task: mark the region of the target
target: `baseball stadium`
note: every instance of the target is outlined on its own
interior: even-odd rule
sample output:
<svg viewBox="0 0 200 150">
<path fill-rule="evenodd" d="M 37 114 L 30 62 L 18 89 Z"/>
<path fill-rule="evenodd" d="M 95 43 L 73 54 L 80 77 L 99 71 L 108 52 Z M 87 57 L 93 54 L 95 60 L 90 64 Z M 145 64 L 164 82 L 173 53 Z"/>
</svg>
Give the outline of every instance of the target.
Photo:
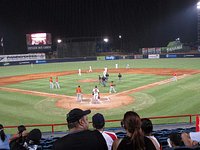
<svg viewBox="0 0 200 150">
<path fill-rule="evenodd" d="M 105 149 L 116 150 L 128 139 L 128 144 L 137 145 L 135 133 L 139 134 L 141 145 L 135 149 L 179 150 L 184 149 L 200 149 L 200 115 L 199 110 L 200 102 L 199 100 L 200 94 L 200 11 L 198 8 L 197 25 L 197 39 L 187 38 L 183 38 L 186 33 L 183 34 L 181 38 L 177 38 L 178 32 L 177 30 L 176 37 L 171 35 L 164 40 L 153 41 L 151 36 L 145 34 L 151 31 L 145 28 L 140 35 L 136 28 L 133 34 L 138 33 L 137 37 L 131 37 L 132 32 L 126 34 L 122 34 L 117 30 L 117 39 L 114 34 L 90 34 L 88 26 L 88 36 L 73 33 L 68 36 L 65 34 L 70 31 L 65 30 L 66 22 L 65 20 L 63 26 L 55 25 L 58 29 L 49 28 L 49 30 L 23 30 L 23 38 L 19 39 L 19 43 L 25 47 L 22 51 L 9 51 L 11 47 L 5 33 L 0 32 L 0 109 L 0 150 L 25 150 L 18 148 L 13 148 L 12 141 L 19 143 L 18 139 L 24 139 L 22 147 L 31 150 L 60 150 L 67 147 L 59 148 L 59 143 L 63 138 L 73 136 L 80 133 L 88 131 L 88 133 L 95 142 L 100 143 L 101 138 L 92 138 L 95 134 L 102 137 Z M 151 132 L 147 136 L 143 128 L 143 119 L 150 120 Z M 110 147 L 107 140 L 103 134 L 104 131 L 112 134 L 116 137 L 112 141 Z M 95 126 L 94 115 L 98 116 L 97 121 L 104 122 L 101 130 Z M 8 149 L 2 146 L 5 140 L 7 133 L 10 137 L 7 141 Z M 128 124 L 127 114 L 135 115 L 135 121 L 130 119 Z M 19 126 L 23 126 L 29 132 L 25 133 L 19 131 Z M 152 136 L 156 139 L 158 146 L 152 141 L 148 137 Z M 31 149 L 31 140 L 36 145 L 35 149 Z M 138 28 L 142 24 L 139 20 L 139 23 L 133 24 Z M 161 5 L 161 2 L 154 6 L 150 6 L 152 9 Z M 39 137 L 35 140 L 36 133 L 32 132 L 39 132 Z M 67 6 L 69 2 L 62 2 L 63 6 Z M 85 137 L 83 135 L 83 141 L 88 142 Z M 128 4 L 119 0 L 120 4 Z M 131 9 L 127 6 L 127 14 Z M 198 134 L 194 138 L 191 133 Z M 152 144 L 154 148 L 147 148 Z M 65 19 L 73 16 L 64 16 Z M 160 34 L 154 37 L 159 39 Z M 96 27 L 90 29 L 96 31 Z M 143 37 L 151 37 L 144 40 Z M 192 39 L 194 42 L 187 42 Z M 70 2 L 70 7 L 74 4 Z M 29 6 L 28 1 L 25 5 Z M 181 8 L 186 6 L 179 5 Z M 128 27 L 133 25 L 131 22 Z M 149 139 L 150 144 L 146 143 Z M 118 145 L 115 147 L 116 140 Z M 171 8 L 170 4 L 167 8 Z"/>
</svg>

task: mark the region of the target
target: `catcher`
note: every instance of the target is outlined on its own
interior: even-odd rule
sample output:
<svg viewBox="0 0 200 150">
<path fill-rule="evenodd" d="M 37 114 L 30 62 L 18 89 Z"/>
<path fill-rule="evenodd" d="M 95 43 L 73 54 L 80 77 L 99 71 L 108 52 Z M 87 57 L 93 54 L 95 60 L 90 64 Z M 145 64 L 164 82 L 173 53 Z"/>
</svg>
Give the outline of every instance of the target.
<svg viewBox="0 0 200 150">
<path fill-rule="evenodd" d="M 113 93 L 112 92 L 116 93 L 116 91 L 114 87 L 116 86 L 113 81 L 111 81 L 110 86 L 109 93 Z"/>
</svg>

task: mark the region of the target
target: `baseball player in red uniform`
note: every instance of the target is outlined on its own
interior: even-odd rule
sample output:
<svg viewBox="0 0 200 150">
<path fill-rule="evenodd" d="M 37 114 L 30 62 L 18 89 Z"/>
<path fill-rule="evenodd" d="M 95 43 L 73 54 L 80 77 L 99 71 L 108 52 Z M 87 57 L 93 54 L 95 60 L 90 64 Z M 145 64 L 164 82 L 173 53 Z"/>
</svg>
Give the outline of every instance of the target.
<svg viewBox="0 0 200 150">
<path fill-rule="evenodd" d="M 115 94 L 116 92 L 116 91 L 114 87 L 115 85 L 113 81 L 111 81 L 110 86 L 109 93 L 112 93 L 112 90 Z"/>
<path fill-rule="evenodd" d="M 80 85 L 76 88 L 77 100 L 78 102 L 82 102 L 82 91 Z"/>
<path fill-rule="evenodd" d="M 50 89 L 53 89 L 54 88 L 53 79 L 51 76 L 49 80 L 50 85 Z"/>
<path fill-rule="evenodd" d="M 172 81 L 177 81 L 177 74 L 175 73 L 173 73 L 173 76 Z"/>
<path fill-rule="evenodd" d="M 58 77 L 56 77 L 56 80 L 55 85 L 56 89 L 60 89 L 60 86 L 58 81 Z"/>
</svg>

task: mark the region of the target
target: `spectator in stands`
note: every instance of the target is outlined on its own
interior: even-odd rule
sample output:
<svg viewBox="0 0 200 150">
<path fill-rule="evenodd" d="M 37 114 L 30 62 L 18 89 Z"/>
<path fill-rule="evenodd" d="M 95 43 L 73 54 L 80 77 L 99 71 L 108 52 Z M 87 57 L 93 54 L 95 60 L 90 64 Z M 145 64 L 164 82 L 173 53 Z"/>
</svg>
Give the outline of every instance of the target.
<svg viewBox="0 0 200 150">
<path fill-rule="evenodd" d="M 167 140 L 168 142 L 169 147 L 177 148 L 181 146 L 184 146 L 184 144 L 182 140 L 181 135 L 177 133 L 173 133 L 169 135 L 169 139 Z"/>
<path fill-rule="evenodd" d="M 21 125 L 17 127 L 18 129 L 18 130 L 17 134 L 14 134 L 10 139 L 10 149 L 12 150 L 21 149 L 21 148 L 23 145 L 26 138 L 28 134 L 28 133 L 25 126 L 23 125 Z"/>
<path fill-rule="evenodd" d="M 92 112 L 90 110 L 86 110 L 84 111 L 78 108 L 74 108 L 76 109 L 72 109 L 67 115 L 67 118 L 66 118 L 69 131 L 66 136 L 63 137 L 59 139 L 55 142 L 53 146 L 53 150 L 67 150 L 65 149 L 72 150 L 107 150 L 107 147 L 106 142 L 104 138 L 100 132 L 96 130 L 94 131 L 92 131 L 88 130 L 89 126 L 88 117 L 86 116 Z"/>
<path fill-rule="evenodd" d="M 160 145 L 158 141 L 152 134 L 153 129 L 153 125 L 150 119 L 146 118 L 142 118 L 144 119 L 141 119 L 142 123 L 141 127 L 143 132 L 145 136 L 149 138 L 153 143 L 156 148 L 156 150 L 160 150 Z"/>
<path fill-rule="evenodd" d="M 93 127 L 101 133 L 105 139 L 107 144 L 108 150 L 111 150 L 112 149 L 112 145 L 113 143 L 117 138 L 116 134 L 113 132 L 104 131 L 105 121 L 104 116 L 102 114 L 98 113 L 94 114 L 96 115 L 93 115 L 92 119 Z"/>
<path fill-rule="evenodd" d="M 10 150 L 9 144 L 9 140 L 10 136 L 11 135 L 5 134 L 3 125 L 1 123 L 0 126 L 0 149 L 9 150 Z"/>
<path fill-rule="evenodd" d="M 123 126 L 127 133 L 127 136 L 122 139 L 118 140 L 115 140 L 113 144 L 113 150 L 156 150 L 155 146 L 154 145 L 150 139 L 145 136 L 144 135 L 141 129 L 141 120 L 139 116 L 136 112 L 132 111 L 129 111 L 125 113 L 124 116 L 122 123 Z"/>
<path fill-rule="evenodd" d="M 183 141 L 185 145 L 186 146 L 190 147 L 197 146 L 200 142 L 200 132 L 192 132 L 188 133 L 182 133 L 181 136 Z"/>
<path fill-rule="evenodd" d="M 29 132 L 27 137 L 23 145 L 23 149 L 20 150 L 37 150 L 37 148 L 40 143 L 40 142 L 42 135 L 41 131 L 38 129 L 34 129 Z"/>
</svg>

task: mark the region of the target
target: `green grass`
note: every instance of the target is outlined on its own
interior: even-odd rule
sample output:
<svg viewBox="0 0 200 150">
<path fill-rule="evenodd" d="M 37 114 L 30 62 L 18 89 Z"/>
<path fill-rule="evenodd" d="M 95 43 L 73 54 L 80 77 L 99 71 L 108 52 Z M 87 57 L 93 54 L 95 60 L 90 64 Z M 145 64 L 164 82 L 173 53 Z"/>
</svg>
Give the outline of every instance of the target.
<svg viewBox="0 0 200 150">
<path fill-rule="evenodd" d="M 180 80 L 177 82 L 173 82 L 131 94 L 134 98 L 136 102 L 127 106 L 123 106 L 109 110 L 93 110 L 92 113 L 93 114 L 99 111 L 104 114 L 106 119 L 121 119 L 126 111 L 131 110 L 137 111 L 142 117 L 163 116 L 171 115 L 192 114 L 199 113 L 199 107 L 200 103 L 199 99 L 200 95 L 200 74 L 196 74 Z M 55 107 L 55 103 L 57 99 L 36 96 L 10 92 L 0 91 L 0 105 L 1 123 L 6 126 L 7 125 L 32 124 L 38 124 L 61 123 L 65 123 L 65 116 L 68 111 L 64 109 Z M 54 72 L 72 70 L 78 70 L 79 67 L 83 70 L 88 70 L 90 65 L 91 65 L 93 69 L 103 69 L 105 65 L 109 68 L 114 68 L 116 63 L 118 63 L 120 68 L 125 68 L 126 64 L 129 63 L 131 68 L 166 68 L 189 69 L 200 69 L 200 59 L 144 59 L 140 60 L 126 60 L 104 61 L 81 62 L 69 63 L 62 63 L 48 64 L 34 65 L 32 68 L 30 65 L 18 66 L 0 67 L 0 77 L 13 76 L 27 74 L 46 72 Z M 48 78 L 23 82 L 17 84 L 7 85 L 5 86 L 7 87 L 38 91 L 60 94 L 71 95 L 75 95 L 75 88 L 80 84 L 84 92 L 90 94 L 92 89 L 97 83 L 81 83 L 77 80 L 84 79 L 98 79 L 99 73 L 92 73 L 90 74 L 82 74 L 82 76 L 74 75 L 63 76 L 59 77 L 61 88 L 60 90 L 49 90 L 49 80 Z M 117 78 L 117 74 L 110 73 L 110 80 L 114 80 L 116 84 L 116 89 L 118 92 L 134 88 L 169 78 L 170 77 L 164 76 L 141 74 L 122 74 L 124 79 L 120 82 Z M 188 118 L 181 118 L 179 119 L 165 119 L 155 120 L 154 123 L 170 123 L 188 121 Z M 110 88 L 99 86 L 101 92 L 106 94 Z M 107 124 L 107 126 L 119 126 L 119 123 L 113 123 L 111 124 Z M 65 127 L 56 127 L 56 129 L 65 129 Z M 46 130 L 50 130 L 50 127 L 43 129 Z M 91 120 L 91 115 L 89 115 L 89 120 Z"/>
<path fill-rule="evenodd" d="M 178 59 L 136 59 L 122 60 L 102 61 L 98 61 L 78 62 L 56 63 L 33 65 L 33 67 L 30 65 L 12 66 L 0 67 L 0 75 L 1 77 L 6 76 L 12 76 L 16 75 L 29 74 L 45 72 L 55 72 L 71 70 L 78 70 L 80 68 L 83 70 L 88 70 L 90 65 L 94 69 L 103 69 L 106 65 L 108 68 L 115 68 L 115 64 L 118 63 L 120 69 L 121 68 L 125 68 L 127 63 L 130 65 L 130 68 L 169 68 L 190 69 L 200 69 L 200 59 L 198 58 L 180 58 Z"/>
</svg>

